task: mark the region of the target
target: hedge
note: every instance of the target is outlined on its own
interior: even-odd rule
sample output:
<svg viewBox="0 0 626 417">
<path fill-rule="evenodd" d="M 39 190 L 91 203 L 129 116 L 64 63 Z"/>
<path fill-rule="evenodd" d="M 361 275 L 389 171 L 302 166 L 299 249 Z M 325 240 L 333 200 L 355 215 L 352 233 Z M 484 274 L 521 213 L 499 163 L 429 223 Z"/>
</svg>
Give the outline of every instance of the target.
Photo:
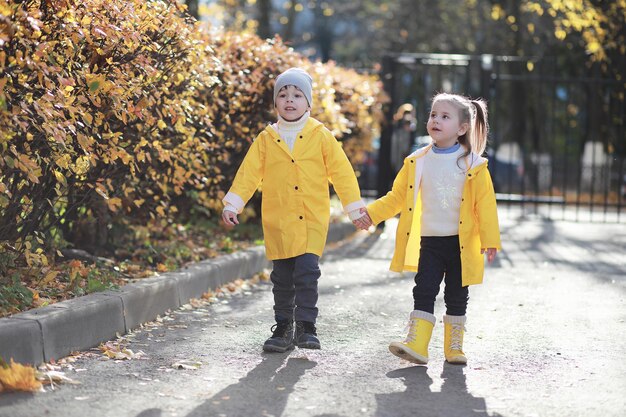
<svg viewBox="0 0 626 417">
<path fill-rule="evenodd" d="M 258 131 L 275 118 L 271 103 L 274 76 L 293 65 L 306 68 L 315 79 L 313 115 L 325 123 L 342 142 L 353 164 L 360 163 L 379 127 L 382 90 L 378 78 L 328 64 L 310 62 L 276 39 L 264 41 L 255 36 L 230 33 L 215 35 L 190 18 L 176 1 L 92 0 L 0 1 L 0 275 L 5 257 L 19 254 L 30 267 L 46 264 L 60 241 L 98 253 L 107 249 L 110 230 L 118 225 L 141 224 L 156 218 L 178 220 L 200 215 L 210 216 L 222 207 L 220 201 L 236 169 Z"/>
</svg>

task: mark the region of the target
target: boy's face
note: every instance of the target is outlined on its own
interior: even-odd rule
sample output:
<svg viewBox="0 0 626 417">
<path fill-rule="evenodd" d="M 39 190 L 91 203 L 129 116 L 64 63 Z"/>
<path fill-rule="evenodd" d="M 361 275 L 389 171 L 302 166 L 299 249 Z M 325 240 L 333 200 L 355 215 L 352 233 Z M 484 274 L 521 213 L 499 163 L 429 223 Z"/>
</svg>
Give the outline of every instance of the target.
<svg viewBox="0 0 626 417">
<path fill-rule="evenodd" d="M 275 106 L 279 115 L 284 119 L 288 121 L 295 121 L 301 118 L 309 108 L 308 102 L 302 91 L 293 85 L 287 85 L 280 90 L 276 98 Z"/>
</svg>

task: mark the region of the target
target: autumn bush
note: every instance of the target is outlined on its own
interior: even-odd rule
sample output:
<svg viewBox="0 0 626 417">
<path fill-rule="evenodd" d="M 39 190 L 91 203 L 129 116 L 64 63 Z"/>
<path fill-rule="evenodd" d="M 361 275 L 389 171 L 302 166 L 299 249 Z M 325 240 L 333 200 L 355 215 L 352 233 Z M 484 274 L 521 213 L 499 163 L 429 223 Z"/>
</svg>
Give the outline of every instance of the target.
<svg viewBox="0 0 626 417">
<path fill-rule="evenodd" d="M 176 1 L 102 0 L 76 0 L 14 1 L 0 0 L 0 276 L 5 286 L 16 285 L 16 269 L 28 267 L 31 275 L 51 274 L 51 265 L 58 262 L 59 249 L 73 247 L 114 257 L 119 246 L 136 244 L 139 231 L 150 233 L 212 214 L 221 209 L 221 197 L 254 137 L 274 116 L 272 110 L 273 77 L 294 64 L 308 69 L 315 79 L 314 115 L 324 121 L 343 142 L 351 160 L 358 164 L 378 128 L 381 89 L 376 78 L 327 64 L 309 62 L 276 39 L 266 42 L 253 35 L 215 34 L 201 28 Z"/>
</svg>

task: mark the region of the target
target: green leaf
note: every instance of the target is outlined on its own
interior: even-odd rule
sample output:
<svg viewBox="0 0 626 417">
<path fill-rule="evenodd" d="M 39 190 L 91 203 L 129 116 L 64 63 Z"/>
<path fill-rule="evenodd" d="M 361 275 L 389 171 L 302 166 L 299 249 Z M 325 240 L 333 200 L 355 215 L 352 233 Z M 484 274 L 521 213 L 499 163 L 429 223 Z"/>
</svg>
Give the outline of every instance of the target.
<svg viewBox="0 0 626 417">
<path fill-rule="evenodd" d="M 98 81 L 91 81 L 93 82 L 89 83 L 89 91 L 93 93 L 94 92 L 98 91 L 100 87 L 100 82 Z"/>
</svg>

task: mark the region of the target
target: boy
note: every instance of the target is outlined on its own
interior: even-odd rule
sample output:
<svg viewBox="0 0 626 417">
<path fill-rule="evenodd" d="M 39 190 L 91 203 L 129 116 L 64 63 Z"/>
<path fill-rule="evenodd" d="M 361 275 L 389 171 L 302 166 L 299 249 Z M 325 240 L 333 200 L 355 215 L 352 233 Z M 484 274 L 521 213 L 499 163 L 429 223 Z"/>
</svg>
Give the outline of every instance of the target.
<svg viewBox="0 0 626 417">
<path fill-rule="evenodd" d="M 253 142 L 245 157 L 223 202 L 225 207 L 221 216 L 226 225 L 238 225 L 237 216 L 262 182 L 262 222 L 265 241 L 266 256 L 274 262 L 270 278 L 273 284 L 275 324 L 272 328 L 273 335 L 264 343 L 263 350 L 267 352 L 284 352 L 297 346 L 301 348 L 320 349 L 321 345 L 316 332 L 319 268 L 319 259 L 323 252 L 329 226 L 330 206 L 328 181 L 332 182 L 345 210 L 357 228 L 368 228 L 360 211 L 364 206 L 354 171 L 340 144 L 324 125 L 310 116 L 312 100 L 312 79 L 306 71 L 298 68 L 291 68 L 277 76 L 274 88 L 274 105 L 278 115 L 278 121 L 264 129 Z"/>
</svg>

